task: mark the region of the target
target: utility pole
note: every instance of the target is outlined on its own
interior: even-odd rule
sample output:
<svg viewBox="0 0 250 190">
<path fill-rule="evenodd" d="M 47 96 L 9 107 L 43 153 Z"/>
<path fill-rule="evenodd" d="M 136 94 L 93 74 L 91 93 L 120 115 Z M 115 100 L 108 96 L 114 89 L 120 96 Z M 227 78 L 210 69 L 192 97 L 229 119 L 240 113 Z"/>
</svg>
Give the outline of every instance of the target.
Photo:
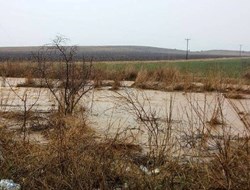
<svg viewBox="0 0 250 190">
<path fill-rule="evenodd" d="M 186 56 L 186 60 L 188 60 L 189 46 L 189 41 L 192 39 L 187 39 L 189 38 L 185 39 L 187 42 Z"/>
<path fill-rule="evenodd" d="M 240 58 L 242 55 L 242 46 L 244 45 L 240 44 L 240 53 L 239 51 Z"/>
</svg>

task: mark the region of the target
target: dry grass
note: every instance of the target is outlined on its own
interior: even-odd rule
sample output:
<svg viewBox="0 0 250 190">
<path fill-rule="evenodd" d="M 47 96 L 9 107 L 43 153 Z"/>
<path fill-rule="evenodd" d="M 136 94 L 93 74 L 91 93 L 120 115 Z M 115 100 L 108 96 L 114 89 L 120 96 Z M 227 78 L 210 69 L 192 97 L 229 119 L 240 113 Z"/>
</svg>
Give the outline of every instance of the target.
<svg viewBox="0 0 250 190">
<path fill-rule="evenodd" d="M 140 63 L 142 64 L 124 64 L 120 63 L 121 65 L 113 63 L 108 63 L 107 65 L 99 63 L 93 64 L 93 70 L 89 78 L 95 81 L 95 87 L 102 87 L 102 80 L 132 80 L 136 82 L 134 86 L 145 89 L 154 89 L 172 91 L 174 90 L 195 91 L 203 92 L 208 91 L 217 91 L 224 92 L 231 89 L 234 90 L 237 88 L 244 93 L 248 93 L 242 86 L 249 83 L 248 70 L 243 73 L 238 77 L 234 77 L 237 73 L 239 76 L 238 70 L 231 76 L 216 65 L 206 70 L 198 68 L 196 74 L 184 68 L 186 64 L 195 64 L 193 63 L 182 63 L 183 68 L 172 65 L 167 65 L 163 67 L 160 62 L 151 65 Z M 34 82 L 34 78 L 40 78 L 41 76 L 37 70 L 38 64 L 31 61 L 24 61 L 18 62 L 10 61 L 6 61 L 0 64 L 0 72 L 3 77 L 25 77 L 27 81 L 23 84 L 19 84 L 20 87 L 45 87 L 45 85 Z M 51 72 L 47 73 L 49 79 L 50 78 L 57 79 L 61 77 L 60 74 L 61 67 L 59 63 L 55 62 L 50 62 Z M 203 87 L 197 87 L 196 83 L 202 83 Z M 80 65 L 76 64 L 76 68 Z"/>
<path fill-rule="evenodd" d="M 1 171 L 0 178 L 10 178 L 21 184 L 23 189 L 93 189 L 97 188 L 104 189 L 112 189 L 120 187 L 127 189 L 231 189 L 249 189 L 250 185 L 249 168 L 250 168 L 249 139 L 240 139 L 232 141 L 229 136 L 223 136 L 221 140 L 214 139 L 217 144 L 218 151 L 213 155 L 207 152 L 212 157 L 208 160 L 201 158 L 197 160 L 193 158 L 182 161 L 180 158 L 169 155 L 161 158 L 161 162 L 156 161 L 155 157 L 142 153 L 142 148 L 138 145 L 132 143 L 128 143 L 121 139 L 100 139 L 93 130 L 86 126 L 83 120 L 71 116 L 63 118 L 55 116 L 51 119 L 52 129 L 48 134 L 48 144 L 44 145 L 40 144 L 34 144 L 17 140 L 16 134 L 3 128 L 0 129 L 2 153 L 4 160 L 0 161 Z"/>
<path fill-rule="evenodd" d="M 153 72 L 149 72 L 148 70 L 143 69 L 139 71 L 137 77 L 135 81 L 138 83 L 147 82 L 145 81 L 160 82 L 164 82 L 167 84 L 172 84 L 173 82 L 177 82 L 178 78 L 179 80 L 180 75 L 177 69 L 175 68 L 160 68 L 162 69 L 158 69 Z"/>
<path fill-rule="evenodd" d="M 207 76 L 201 77 L 196 77 L 188 72 L 184 73 L 180 73 L 176 68 L 163 68 L 153 71 L 149 71 L 145 69 L 140 70 L 137 75 L 135 82 L 135 86 L 139 88 L 146 89 L 164 90 L 171 91 L 182 91 L 205 92 L 210 92 L 214 91 L 221 92 L 239 90 L 237 91 L 246 93 L 243 87 L 241 86 L 245 86 L 242 80 L 238 79 L 234 79 L 224 78 L 220 73 L 208 72 Z"/>
</svg>

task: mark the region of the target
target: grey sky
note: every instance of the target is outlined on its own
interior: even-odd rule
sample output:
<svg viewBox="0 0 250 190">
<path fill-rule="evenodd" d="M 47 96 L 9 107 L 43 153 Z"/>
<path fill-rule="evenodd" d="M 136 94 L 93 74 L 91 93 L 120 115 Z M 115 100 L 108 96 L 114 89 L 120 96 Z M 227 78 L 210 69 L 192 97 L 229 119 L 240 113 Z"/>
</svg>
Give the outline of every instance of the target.
<svg viewBox="0 0 250 190">
<path fill-rule="evenodd" d="M 188 37 L 192 39 L 190 43 L 191 50 L 222 49 L 239 49 L 239 45 L 243 44 L 243 50 L 250 50 L 250 0 L 7 0 L 0 0 L 0 46 L 19 46 L 42 45 L 50 42 L 57 34 L 61 34 L 71 39 L 71 43 L 79 45 L 143 45 L 170 48 L 185 49 L 185 38 Z"/>
</svg>

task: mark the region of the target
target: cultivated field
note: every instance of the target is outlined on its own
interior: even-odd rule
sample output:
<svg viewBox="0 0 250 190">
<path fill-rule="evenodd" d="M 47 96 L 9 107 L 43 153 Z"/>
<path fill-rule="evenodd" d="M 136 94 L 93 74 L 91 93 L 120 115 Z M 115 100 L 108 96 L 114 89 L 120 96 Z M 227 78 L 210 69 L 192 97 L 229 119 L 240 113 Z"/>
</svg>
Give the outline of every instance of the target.
<svg viewBox="0 0 250 190">
<path fill-rule="evenodd" d="M 185 59 L 186 55 L 186 51 L 182 50 L 174 49 L 159 48 L 155 47 L 139 46 L 77 46 L 77 51 L 75 55 L 75 60 L 82 60 L 83 54 L 86 59 L 94 58 L 95 61 L 127 61 L 144 60 L 142 61 L 149 60 L 170 60 Z M 33 56 L 32 55 L 37 52 L 42 50 L 44 47 L 39 46 L 29 47 L 0 47 L 0 59 L 25 60 L 31 60 Z M 219 50 L 211 50 L 207 51 L 189 51 L 189 58 L 194 59 L 217 58 L 221 58 L 240 57 L 239 51 Z M 250 52 L 246 51 L 242 51 L 240 56 L 246 57 L 250 57 Z M 57 55 L 54 55 L 53 58 L 57 58 Z"/>
</svg>

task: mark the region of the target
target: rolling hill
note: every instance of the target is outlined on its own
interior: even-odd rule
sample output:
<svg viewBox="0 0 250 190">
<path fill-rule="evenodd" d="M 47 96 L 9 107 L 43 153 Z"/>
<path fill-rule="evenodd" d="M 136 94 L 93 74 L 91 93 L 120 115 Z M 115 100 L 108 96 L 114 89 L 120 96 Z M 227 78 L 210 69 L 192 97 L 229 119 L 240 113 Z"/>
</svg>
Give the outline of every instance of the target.
<svg viewBox="0 0 250 190">
<path fill-rule="evenodd" d="M 79 46 L 78 48 L 77 59 L 81 59 L 83 56 L 88 59 L 92 58 L 97 61 L 110 61 L 115 60 L 113 61 L 122 60 L 164 60 L 185 59 L 186 51 L 182 50 L 161 48 L 141 46 Z M 0 59 L 31 59 L 33 53 L 39 52 L 42 47 L 36 46 L 34 47 L 0 47 Z M 219 50 L 211 50 L 207 51 L 201 51 L 189 52 L 189 59 L 212 58 L 235 57 L 239 57 L 239 51 Z M 250 52 L 242 52 L 242 56 L 246 57 L 250 56 Z"/>
</svg>

